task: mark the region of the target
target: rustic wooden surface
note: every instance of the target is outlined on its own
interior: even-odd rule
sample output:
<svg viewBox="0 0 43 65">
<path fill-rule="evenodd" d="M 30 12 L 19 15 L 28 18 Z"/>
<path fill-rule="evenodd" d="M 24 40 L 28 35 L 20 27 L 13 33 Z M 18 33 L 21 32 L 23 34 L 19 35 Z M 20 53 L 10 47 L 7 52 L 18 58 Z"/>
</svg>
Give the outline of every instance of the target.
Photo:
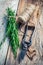
<svg viewBox="0 0 43 65">
<path fill-rule="evenodd" d="M 5 11 L 8 6 L 9 5 L 5 5 L 8 4 L 4 1 L 6 0 L 3 0 L 3 3 L 2 0 L 0 0 L 0 42 L 1 42 L 3 38 L 5 33 L 6 21 L 4 14 L 7 13 Z M 3 65 L 5 61 L 6 56 L 9 43 L 8 44 L 8 39 L 6 39 L 0 50 L 0 65 Z M 6 44 L 6 42 L 7 42 L 7 43 Z"/>
<path fill-rule="evenodd" d="M 13 54 L 11 50 L 11 47 L 9 47 L 9 49 L 7 57 L 6 65 L 38 65 L 43 65 L 43 61 L 38 52 L 38 49 L 35 48 L 38 46 L 34 45 L 37 43 L 35 43 L 34 34 L 33 37 L 32 46 L 29 48 L 33 47 L 32 48 L 36 49 L 36 56 L 34 56 L 32 61 L 25 55 L 24 59 L 22 60 L 20 64 L 18 62 L 18 53 L 19 55 L 20 50 L 18 50 L 17 54 L 18 52 L 17 57 L 16 59 L 14 59 Z M 21 10 L 22 13 L 22 8 L 24 5 L 24 4 L 26 4 L 26 6 L 28 5 L 24 2 L 24 3 L 23 5 L 23 1 L 25 0 L 20 0 L 19 9 L 18 7 L 19 11 L 18 9 L 17 14 L 18 16 Z M 21 43 L 22 38 L 21 33 L 23 35 L 23 33 L 19 31 L 20 33 L 19 35 L 20 41 Z M 27 0 L 31 3 L 33 1 L 29 0 Z M 23 6 L 21 6 L 22 3 Z M 24 7 L 24 8 L 25 8 L 26 7 Z M 30 32 L 31 32 L 31 31 L 30 30 Z M 41 58 L 41 59 L 40 60 L 40 58 Z"/>
<path fill-rule="evenodd" d="M 6 24 L 6 20 L 5 16 L 6 14 L 6 10 L 9 6 L 10 7 L 14 10 L 17 11 L 18 3 L 19 0 L 0 0 L 0 43 L 4 37 L 5 33 Z M 6 39 L 2 46 L 0 50 L 0 65 L 4 65 L 4 64 L 6 57 L 9 44 L 9 42 L 7 38 Z"/>
<path fill-rule="evenodd" d="M 13 55 L 13 53 L 12 54 L 11 47 L 9 46 L 8 54 L 7 54 L 7 58 L 5 63 L 5 65 L 43 65 L 43 57 L 40 56 L 40 54 L 39 54 L 40 52 L 38 52 L 38 49 L 41 50 L 39 49 L 40 47 L 39 48 L 37 47 L 37 45 L 36 45 L 35 40 L 36 38 L 34 38 L 35 35 L 35 31 L 33 37 L 32 37 L 32 46 L 30 48 L 32 47 L 33 48 L 36 49 L 36 56 L 34 56 L 32 61 L 25 55 L 24 59 L 21 62 L 20 64 L 18 63 L 18 54 L 20 53 L 20 49 L 19 48 L 17 53 L 17 58 L 15 60 Z M 29 4 L 28 2 L 32 3 L 32 0 L 27 0 L 28 1 L 20 0 L 21 5 L 19 4 L 19 9 L 18 8 L 17 15 L 19 15 L 20 11 L 22 12 L 22 8 L 24 6 L 23 11 L 25 7 L 24 4 L 26 4 L 27 7 L 27 3 Z M 21 30 L 19 30 L 19 38 L 20 38 L 20 44 L 22 40 L 23 34 L 24 34 L 24 29 Z M 41 38 L 43 40 L 43 36 L 42 36 L 43 35 L 42 32 L 39 31 L 40 33 L 39 33 L 39 36 L 41 36 Z M 43 19 L 42 16 L 40 17 L 41 19 L 40 21 L 43 21 L 42 19 Z M 43 30 L 40 29 L 41 31 L 43 31 Z M 24 1 L 24 4 L 23 4 L 23 1 Z M 22 7 L 21 5 L 23 5 Z M 41 24 L 43 26 L 43 24 Z M 13 3 L 14 1 L 12 2 Z M 37 38 L 37 39 L 39 39 Z M 22 2 L 22 3 L 21 2 Z M 26 3 L 27 2 L 27 3 Z M 14 8 L 15 8 L 15 7 Z M 40 27 L 41 28 L 41 27 Z M 22 32 L 21 31 L 22 31 Z M 37 35 L 36 35 L 37 36 Z M 38 44 L 39 45 L 39 44 Z M 42 45 L 43 45 L 43 44 Z M 42 53 L 42 52 L 41 52 Z M 2 65 L 3 65 L 3 64 Z"/>
</svg>

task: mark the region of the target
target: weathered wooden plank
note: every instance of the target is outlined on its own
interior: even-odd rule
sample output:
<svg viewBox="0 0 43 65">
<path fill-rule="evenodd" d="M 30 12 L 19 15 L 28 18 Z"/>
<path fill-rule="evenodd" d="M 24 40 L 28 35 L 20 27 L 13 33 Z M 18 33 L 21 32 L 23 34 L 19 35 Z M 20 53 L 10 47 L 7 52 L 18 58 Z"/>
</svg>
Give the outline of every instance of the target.
<svg viewBox="0 0 43 65">
<path fill-rule="evenodd" d="M 24 10 L 26 5 L 25 0 L 20 0 L 19 5 L 18 12 L 17 10 L 17 15 L 20 15 Z M 21 7 L 21 5 L 22 5 L 22 6 Z"/>
<path fill-rule="evenodd" d="M 4 37 L 5 33 L 6 24 L 5 13 L 6 15 L 6 10 L 9 6 L 10 7 L 14 10 L 15 10 L 16 13 L 17 9 L 17 8 L 19 0 L 18 1 L 16 0 L 2 0 L 4 1 L 0 0 L 0 43 Z M 5 60 L 7 52 L 8 46 L 9 46 L 9 42 L 8 39 L 6 39 L 2 46 L 0 50 L 0 65 L 4 65 Z"/>
<path fill-rule="evenodd" d="M 37 21 L 40 16 L 40 9 L 39 5 L 37 5 L 35 10 L 28 23 L 28 26 L 35 26 L 36 25 L 38 21 Z"/>
<path fill-rule="evenodd" d="M 8 6 L 8 4 L 7 6 L 5 0 L 3 0 L 3 2 L 0 0 L 0 43 L 4 37 L 6 24 L 6 20 L 4 15 L 6 12 L 5 11 Z M 0 50 L 0 65 L 4 65 L 4 62 L 5 60 L 8 47 L 8 40 L 6 39 L 2 46 Z"/>
</svg>

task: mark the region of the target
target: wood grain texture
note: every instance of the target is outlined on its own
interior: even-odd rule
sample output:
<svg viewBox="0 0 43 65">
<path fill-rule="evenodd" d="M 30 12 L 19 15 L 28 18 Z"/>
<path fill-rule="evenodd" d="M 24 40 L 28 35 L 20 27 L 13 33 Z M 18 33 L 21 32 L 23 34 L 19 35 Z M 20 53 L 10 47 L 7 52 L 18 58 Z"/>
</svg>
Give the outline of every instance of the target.
<svg viewBox="0 0 43 65">
<path fill-rule="evenodd" d="M 33 35 L 32 44 L 31 48 L 32 48 L 36 49 L 36 54 L 37 52 L 36 56 L 34 56 L 32 61 L 25 55 L 24 59 L 22 60 L 20 64 L 18 62 L 18 56 L 20 52 L 20 48 L 17 52 L 17 58 L 15 59 L 14 59 L 10 46 L 9 49 L 7 57 L 6 65 L 38 65 L 43 65 L 43 61 L 41 57 L 41 60 L 38 52 L 38 48 L 37 50 L 36 47 L 35 39 L 34 36 L 36 35 Z M 18 16 L 21 10 L 22 13 L 22 9 L 21 6 L 22 8 L 21 4 L 22 6 L 21 1 L 22 1 L 22 3 L 25 1 L 23 0 L 20 0 L 20 2 L 17 13 Z M 31 4 L 33 0 L 27 0 L 27 1 L 29 5 L 29 1 Z M 23 33 L 19 31 L 20 32 L 19 35 L 21 35 L 22 34 L 23 36 Z M 20 39 L 21 42 L 21 36 L 19 37 Z M 26 3 L 26 5 L 27 5 L 27 4 Z M 25 5 L 23 5 L 23 6 L 24 6 Z M 31 25 L 32 25 L 32 24 L 31 23 Z M 30 34 L 31 34 L 31 33 L 30 32 Z M 35 33 L 34 32 L 34 34 L 35 34 Z"/>
<path fill-rule="evenodd" d="M 4 15 L 6 14 L 6 8 L 9 6 L 5 4 L 8 4 L 4 1 L 6 0 L 3 0 L 3 2 L 0 0 L 0 43 L 4 37 L 6 24 L 6 20 Z M 7 52 L 8 46 L 9 44 L 8 39 L 6 39 L 2 46 L 0 50 L 0 65 L 4 65 L 5 60 Z"/>
<path fill-rule="evenodd" d="M 5 14 L 6 16 L 6 9 L 9 7 L 16 11 L 17 11 L 18 1 L 20 0 L 16 1 L 18 0 L 2 0 L 4 1 L 0 0 L 0 42 L 1 42 L 5 35 L 6 23 L 7 22 L 6 19 Z M 4 64 L 6 57 L 7 52 L 9 44 L 9 40 L 7 39 L 6 39 L 2 46 L 0 50 L 0 65 L 4 65 Z"/>
</svg>

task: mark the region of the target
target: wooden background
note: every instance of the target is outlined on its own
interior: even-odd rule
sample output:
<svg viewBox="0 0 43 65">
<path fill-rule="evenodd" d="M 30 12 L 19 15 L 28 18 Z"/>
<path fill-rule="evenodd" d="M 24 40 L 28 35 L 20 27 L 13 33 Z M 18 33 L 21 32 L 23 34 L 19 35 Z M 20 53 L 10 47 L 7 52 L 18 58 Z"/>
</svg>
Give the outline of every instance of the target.
<svg viewBox="0 0 43 65">
<path fill-rule="evenodd" d="M 11 7 L 14 11 L 15 10 L 16 13 L 17 9 L 17 8 L 19 0 L 0 0 L 0 43 L 4 37 L 6 25 L 6 21 L 5 16 L 7 7 Z M 0 65 L 4 65 L 5 60 L 8 48 L 9 43 L 8 39 L 6 39 L 0 50 Z"/>
<path fill-rule="evenodd" d="M 2 48 L 0 49 L 0 65 L 43 65 L 43 57 L 40 56 L 39 53 L 37 55 L 36 57 L 34 57 L 34 60 L 32 61 L 29 60 L 29 58 L 25 56 L 25 58 L 23 60 L 20 64 L 18 64 L 17 58 L 16 60 L 14 59 L 12 51 L 11 51 L 11 48 L 9 47 L 9 41 L 8 41 L 8 37 L 2 46 Z M 20 14 L 20 11 L 22 12 L 23 9 L 21 8 L 21 10 L 20 11 L 17 11 L 17 8 L 18 8 L 18 3 L 19 3 L 19 0 L 0 0 L 0 43 L 2 41 L 3 38 L 5 33 L 5 27 L 6 27 L 6 19 L 5 19 L 6 9 L 7 7 L 11 7 L 12 9 L 15 10 L 15 12 L 18 12 L 18 14 L 17 15 L 19 15 Z M 38 22 L 38 24 L 37 26 L 39 25 L 40 29 L 37 27 L 35 31 L 37 30 L 37 32 L 36 33 L 34 32 L 33 39 L 32 39 L 33 40 L 32 43 L 34 43 L 34 40 L 37 40 L 38 38 L 37 39 L 36 38 L 34 38 L 34 35 L 36 34 L 36 37 L 37 37 L 37 32 L 38 32 L 39 35 L 39 37 L 41 36 L 42 39 L 41 40 L 43 40 L 43 35 L 42 32 L 41 33 L 39 33 L 40 31 L 43 31 L 43 29 L 41 30 L 41 28 Z M 28 2 L 27 2 L 27 0 L 20 0 L 23 3 L 23 1 L 24 1 L 24 4 L 26 4 L 25 6 L 27 5 L 26 2 L 28 3 L 29 2 L 30 4 L 31 0 L 28 0 Z M 40 18 L 40 22 L 42 22 L 43 20 L 42 20 L 43 18 L 42 16 L 43 16 L 43 10 L 42 10 L 42 14 Z M 34 45 L 35 48 L 37 48 L 37 51 L 38 51 L 38 47 L 40 51 L 40 47 L 39 46 Z M 38 0 L 34 0 L 34 2 Z M 40 30 L 39 32 L 38 32 L 38 29 Z M 22 7 L 22 4 L 21 4 L 21 7 Z M 43 23 L 42 26 L 43 26 Z M 37 44 L 35 43 L 35 44 Z M 38 29 L 37 29 L 38 28 Z M 21 40 L 21 39 L 20 39 Z M 43 42 L 42 42 L 43 43 Z M 39 44 L 38 44 L 39 45 Z M 8 50 L 9 49 L 9 50 Z M 41 52 L 42 53 L 42 52 Z M 8 53 L 8 54 L 7 54 Z"/>
</svg>

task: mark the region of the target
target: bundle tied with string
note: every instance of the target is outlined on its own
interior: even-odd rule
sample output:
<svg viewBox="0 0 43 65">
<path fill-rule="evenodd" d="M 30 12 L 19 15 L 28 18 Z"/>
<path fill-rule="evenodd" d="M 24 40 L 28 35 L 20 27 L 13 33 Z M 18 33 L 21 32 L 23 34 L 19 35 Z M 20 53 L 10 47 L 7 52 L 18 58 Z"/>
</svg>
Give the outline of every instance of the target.
<svg viewBox="0 0 43 65">
<path fill-rule="evenodd" d="M 35 10 L 35 8 L 36 6 L 32 4 L 29 4 L 29 6 L 25 8 L 25 10 L 21 13 L 22 14 L 18 16 L 18 20 L 17 21 L 23 24 L 27 23 L 27 21 L 28 21 Z"/>
<path fill-rule="evenodd" d="M 9 39 L 9 42 L 11 46 L 15 59 L 17 55 L 17 50 L 19 47 L 19 43 L 18 32 L 17 25 L 16 21 L 15 14 L 10 7 L 9 9 L 8 7 L 7 12 L 7 21 L 6 32 L 5 36 L 0 45 L 1 46 L 5 41 L 6 37 L 10 38 Z"/>
</svg>

